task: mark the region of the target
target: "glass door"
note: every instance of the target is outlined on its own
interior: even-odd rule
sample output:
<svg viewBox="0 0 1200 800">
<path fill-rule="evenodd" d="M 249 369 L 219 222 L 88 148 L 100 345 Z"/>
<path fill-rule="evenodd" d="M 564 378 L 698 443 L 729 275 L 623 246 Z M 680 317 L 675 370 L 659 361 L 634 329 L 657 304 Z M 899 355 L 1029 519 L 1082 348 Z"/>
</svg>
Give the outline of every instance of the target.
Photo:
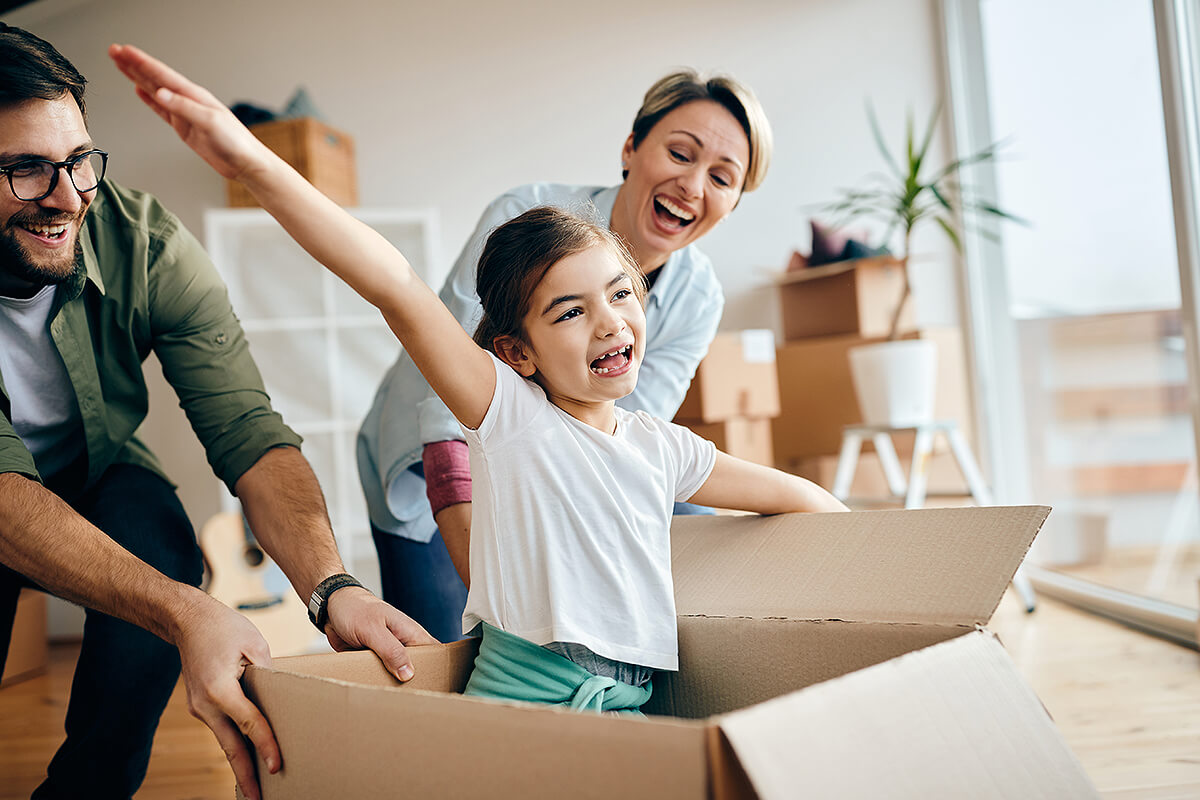
<svg viewBox="0 0 1200 800">
<path fill-rule="evenodd" d="M 975 3 L 944 3 L 958 139 L 1008 139 L 1007 153 L 984 182 L 1001 207 L 1029 220 L 1029 226 L 1006 225 L 1001 246 L 976 236 L 968 278 L 981 388 L 980 410 L 989 431 L 989 458 L 1003 501 L 1050 504 L 1054 509 L 1029 559 L 1032 564 L 1140 598 L 1195 609 L 1200 602 L 1200 497 L 1197 486 L 1193 339 L 1187 334 L 1195 319 L 1185 258 L 1180 257 L 1175 207 L 1163 95 L 1153 3 L 1122 0 L 980 0 Z"/>
</svg>

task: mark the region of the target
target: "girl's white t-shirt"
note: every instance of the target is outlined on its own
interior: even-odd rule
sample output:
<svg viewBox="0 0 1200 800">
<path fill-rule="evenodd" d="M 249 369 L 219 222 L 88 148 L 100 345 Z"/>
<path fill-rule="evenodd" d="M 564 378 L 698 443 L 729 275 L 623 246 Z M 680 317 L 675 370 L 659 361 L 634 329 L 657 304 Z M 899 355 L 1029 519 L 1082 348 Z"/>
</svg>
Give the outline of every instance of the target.
<svg viewBox="0 0 1200 800">
<path fill-rule="evenodd" d="M 706 481 L 715 463 L 715 446 L 681 426 L 616 407 L 616 429 L 611 436 L 581 422 L 549 402 L 542 389 L 493 357 L 497 375 L 495 395 L 478 430 L 463 429 L 469 448 L 474 489 L 470 560 L 471 583 L 463 619 L 463 632 L 472 632 L 482 621 L 540 645 L 556 642 L 576 642 L 606 658 L 668 671 L 678 669 L 676 618 L 670 562 L 670 528 L 674 500 L 687 501 Z"/>
</svg>

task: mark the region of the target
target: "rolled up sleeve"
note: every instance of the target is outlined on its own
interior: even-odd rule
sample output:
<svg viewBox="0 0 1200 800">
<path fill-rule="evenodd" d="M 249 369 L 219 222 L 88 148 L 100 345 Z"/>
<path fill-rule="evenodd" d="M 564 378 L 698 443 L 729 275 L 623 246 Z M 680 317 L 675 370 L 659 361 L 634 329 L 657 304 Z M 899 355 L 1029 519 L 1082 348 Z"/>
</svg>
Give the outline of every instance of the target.
<svg viewBox="0 0 1200 800">
<path fill-rule="evenodd" d="M 251 355 L 246 336 L 231 307 L 226 288 L 199 242 L 172 217 L 167 223 L 175 227 L 163 237 L 164 249 L 150 270 L 148 287 L 152 346 L 206 454 L 214 473 L 233 491 L 234 483 L 269 449 L 284 445 L 300 446 L 301 439 L 272 408 L 259 371 Z"/>
<path fill-rule="evenodd" d="M 0 473 L 14 472 L 35 480 L 40 480 L 40 476 L 36 468 L 33 456 L 17 434 L 8 418 L 0 415 Z"/>
</svg>

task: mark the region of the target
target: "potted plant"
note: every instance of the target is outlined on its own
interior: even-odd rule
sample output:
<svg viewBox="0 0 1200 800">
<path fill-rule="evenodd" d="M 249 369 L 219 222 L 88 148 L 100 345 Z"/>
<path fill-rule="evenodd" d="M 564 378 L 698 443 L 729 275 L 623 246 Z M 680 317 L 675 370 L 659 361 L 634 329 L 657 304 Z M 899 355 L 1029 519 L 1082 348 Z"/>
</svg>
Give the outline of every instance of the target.
<svg viewBox="0 0 1200 800">
<path fill-rule="evenodd" d="M 825 207 L 839 226 L 859 218 L 882 219 L 887 225 L 884 242 L 899 238 L 896 256 L 903 279 L 901 293 L 891 313 L 887 342 L 854 348 L 850 353 L 852 372 L 865 423 L 904 428 L 932 420 L 936 382 L 936 349 L 932 342 L 916 339 L 901 340 L 899 327 L 902 314 L 911 297 L 909 262 L 911 241 L 916 230 L 934 222 L 961 252 L 960 222 L 968 214 L 1018 221 L 1017 217 L 965 193 L 958 179 L 964 167 L 994 159 L 1002 143 L 997 143 L 968 156 L 934 168 L 926 160 L 941 111 L 940 105 L 933 111 L 927 129 L 918 138 L 910 111 L 907 119 L 904 148 L 899 160 L 890 153 L 871 105 L 866 108 L 872 133 L 889 171 L 872 175 L 864 188 L 844 190 L 840 199 Z"/>
</svg>

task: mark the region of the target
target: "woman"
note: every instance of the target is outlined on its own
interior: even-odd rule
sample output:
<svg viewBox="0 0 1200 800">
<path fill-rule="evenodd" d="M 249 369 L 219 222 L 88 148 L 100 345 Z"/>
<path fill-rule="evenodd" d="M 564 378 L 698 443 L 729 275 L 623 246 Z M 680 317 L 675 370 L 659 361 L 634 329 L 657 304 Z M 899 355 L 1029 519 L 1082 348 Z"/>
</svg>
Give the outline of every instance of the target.
<svg viewBox="0 0 1200 800">
<path fill-rule="evenodd" d="M 646 299 L 647 347 L 637 388 L 618 405 L 671 420 L 716 331 L 723 307 L 723 295 L 710 261 L 692 244 L 732 212 L 743 192 L 757 189 L 765 176 L 772 149 L 770 126 L 753 92 L 727 76 L 704 80 L 691 69 L 668 74 L 649 89 L 622 149 L 622 184 L 609 188 L 532 184 L 508 191 L 488 207 L 455 264 L 439 296 L 469 332 L 477 326 L 481 309 L 475 291 L 476 267 L 487 235 L 497 226 L 534 207 L 547 204 L 590 214 L 623 239 L 651 287 Z M 409 615 L 439 640 L 452 641 L 461 637 L 461 616 L 465 602 L 471 509 L 467 452 L 458 423 L 427 385 L 409 357 L 403 352 L 383 380 L 358 436 L 358 463 L 380 564 L 385 599 Z"/>
</svg>

